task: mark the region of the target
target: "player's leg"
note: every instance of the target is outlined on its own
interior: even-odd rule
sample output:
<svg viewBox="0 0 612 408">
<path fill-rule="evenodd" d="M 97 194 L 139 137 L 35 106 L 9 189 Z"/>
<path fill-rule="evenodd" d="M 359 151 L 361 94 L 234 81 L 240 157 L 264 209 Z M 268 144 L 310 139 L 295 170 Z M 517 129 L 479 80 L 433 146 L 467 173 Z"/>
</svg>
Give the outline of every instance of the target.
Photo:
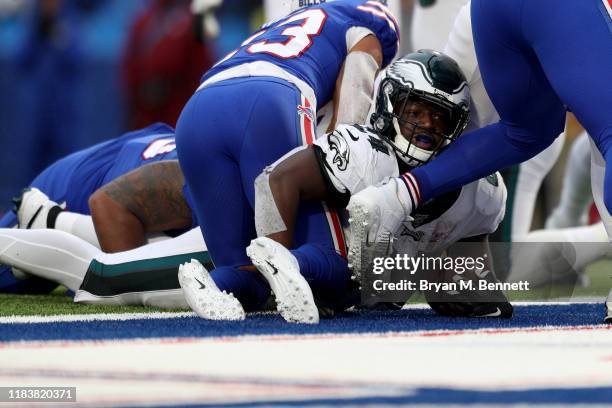
<svg viewBox="0 0 612 408">
<path fill-rule="evenodd" d="M 513 196 L 513 201 L 509 206 L 511 209 L 512 231 L 511 235 L 512 241 L 521 241 L 525 235 L 530 231 L 537 195 L 543 180 L 557 160 L 561 152 L 565 139 L 565 135 L 563 132 L 549 147 L 531 159 L 521 164 L 520 163 L 516 186 L 516 190 Z"/>
<path fill-rule="evenodd" d="M 0 233 L 0 263 L 13 266 L 39 277 L 44 278 L 63 285 L 73 291 L 78 290 L 91 260 L 102 251 L 76 237 L 63 231 L 42 229 L 37 230 L 3 229 Z"/>
<path fill-rule="evenodd" d="M 295 248 L 291 251 L 298 261 L 300 268 L 300 273 L 306 278 L 318 300 L 330 300 L 338 297 L 351 287 L 350 272 L 348 268 L 346 257 L 347 249 L 340 218 L 335 210 L 324 203 L 302 203 L 299 210 L 295 234 Z"/>
<path fill-rule="evenodd" d="M 213 261 L 218 270 L 211 274 L 219 289 L 234 293 L 244 306 L 267 301 L 270 288 L 252 272 L 243 270 L 238 267 L 252 264 L 244 250 L 256 236 L 253 211 L 254 179 L 264 168 L 295 147 L 301 144 L 297 118 L 300 95 L 296 88 L 284 81 L 265 78 L 238 78 L 211 85 L 197 92 L 187 104 L 178 122 L 176 139 L 179 158 L 198 218 Z M 289 106 L 293 115 L 289 118 L 282 114 Z M 222 280 L 221 274 L 229 274 Z"/>
<path fill-rule="evenodd" d="M 415 2 L 412 16 L 411 29 L 412 50 L 426 49 L 441 50 L 446 42 L 456 16 L 459 11 L 469 0 L 423 0 Z"/>
<path fill-rule="evenodd" d="M 582 132 L 574 142 L 567 162 L 564 174 L 563 183 L 559 205 L 553 211 L 546 221 L 546 228 L 554 229 L 571 227 L 579 225 L 582 217 L 586 212 L 593 199 L 592 198 L 590 175 L 591 167 L 591 152 L 588 133 Z"/>
<path fill-rule="evenodd" d="M 594 141 L 589 138 L 591 154 L 591 179 L 592 195 L 604 226 L 608 234 L 608 237 L 612 237 L 612 219 L 604 203 L 604 180 L 607 169 L 606 162 L 602 156 Z"/>
<path fill-rule="evenodd" d="M 604 199 L 604 181 L 608 171 L 612 166 L 606 166 L 606 162 L 602 156 L 594 141 L 589 137 L 591 149 L 591 182 L 593 197 L 601 218 L 603 224 L 607 233 L 608 243 L 612 242 L 612 217 L 608 211 Z M 607 323 L 612 323 L 612 287 L 605 303 L 605 312 L 604 321 Z M 608 158 L 612 161 L 612 156 Z M 612 152 L 611 148 L 608 152 Z"/>
<path fill-rule="evenodd" d="M 294 265 L 285 271 L 288 275 L 294 268 L 297 275 L 301 274 L 308 282 L 313 291 L 320 297 L 330 296 L 340 288 L 345 288 L 350 281 L 346 260 L 342 257 L 346 252 L 339 216 L 320 203 L 302 203 L 298 212 L 294 243 L 298 249 L 291 252 L 296 261 L 279 261 L 279 265 Z M 252 206 L 254 206 L 254 186 L 255 178 L 260 175 L 264 167 L 271 164 L 263 158 L 267 155 L 261 153 L 262 135 L 269 135 L 275 132 L 286 136 L 293 135 L 293 147 L 312 143 L 314 136 L 313 116 L 309 101 L 293 89 L 289 89 L 285 96 L 281 98 L 282 89 L 272 87 L 268 92 L 274 92 L 274 96 L 266 97 L 268 103 L 254 109 L 249 133 L 246 137 L 242 152 L 241 169 L 243 187 Z M 255 257 L 259 258 L 265 253 L 275 254 L 271 258 L 280 259 L 290 256 L 290 252 L 276 247 L 270 242 L 262 242 L 261 245 L 251 245 L 251 259 L 257 265 L 262 265 L 267 268 L 267 263 L 256 262 Z M 277 116 L 276 122 L 266 121 L 264 109 L 273 109 Z M 271 281 L 273 289 L 279 276 L 275 275 Z M 312 308 L 312 297 L 308 294 L 304 294 Z M 278 301 L 283 301 L 281 294 L 275 292 Z M 299 281 L 294 275 L 292 281 Z M 291 299 L 285 303 L 294 303 Z M 266 270 L 259 269 L 266 275 Z M 299 105 L 303 109 L 295 109 Z"/>
<path fill-rule="evenodd" d="M 75 193 L 74 189 L 79 189 L 73 182 L 74 176 L 79 166 L 88 155 L 88 151 L 80 151 L 59 160 L 40 173 L 30 184 L 31 190 L 26 190 L 17 201 L 18 218 L 21 228 L 54 228 L 70 233 L 79 237 L 99 248 L 99 244 L 91 218 L 82 214 L 89 212 L 86 200 L 75 200 L 74 197 L 82 198 L 83 194 Z M 67 206 L 71 212 L 60 211 Z"/>
<path fill-rule="evenodd" d="M 612 71 L 612 15 L 608 0 L 590 0 L 578 2 L 559 2 L 552 0 L 534 2 L 525 1 L 523 11 L 524 33 L 555 92 L 575 115 L 594 141 L 603 158 L 607 160 L 612 142 L 612 117 L 609 113 L 609 107 L 612 103 L 612 82 L 607 79 Z M 606 170 L 603 201 L 609 213 L 612 209 L 612 173 Z M 585 49 L 596 50 L 598 58 L 583 58 Z"/>
<path fill-rule="evenodd" d="M 41 185 L 42 190 L 36 187 L 25 190 L 22 195 L 16 202 L 17 216 L 21 228 L 32 229 L 37 229 L 44 228 L 55 229 L 67 232 L 80 238 L 99 248 L 100 246 L 91 216 L 69 211 L 64 211 L 60 205 L 46 194 L 42 191 L 50 191 L 54 196 L 61 196 L 60 194 L 53 194 L 53 190 L 45 187 Z M 62 205 L 66 205 L 65 200 Z"/>
<path fill-rule="evenodd" d="M 570 228 L 538 230 L 533 231 L 526 235 L 520 243 L 513 247 L 513 264 L 509 278 L 510 282 L 529 281 L 534 287 L 562 281 L 574 280 L 581 275 L 586 266 L 606 255 L 609 251 L 609 246 L 605 229 L 601 222 L 590 226 Z"/>
<path fill-rule="evenodd" d="M 314 126 L 310 102 L 295 90 L 291 89 L 283 99 L 277 96 L 268 98 L 272 102 L 260 107 L 261 111 L 254 110 L 250 128 L 251 132 L 246 136 L 242 152 L 241 167 L 241 175 L 243 186 L 250 204 L 254 207 L 255 193 L 254 188 L 255 178 L 260 175 L 264 167 L 273 164 L 265 159 L 266 154 L 262 154 L 263 136 L 276 132 L 286 136 L 293 135 L 290 143 L 293 147 L 311 144 L 314 138 Z M 298 211 L 294 239 L 296 248 L 309 243 L 315 243 L 326 249 L 321 252 L 321 263 L 326 256 L 322 253 L 331 253 L 339 257 L 347 254 L 340 220 L 337 213 L 326 205 L 321 203 L 302 203 Z M 308 265 L 308 260 L 318 257 L 314 254 L 320 251 L 314 250 L 303 256 L 303 274 L 313 282 L 322 282 L 319 269 L 313 265 Z M 272 123 L 265 119 L 264 110 L 273 108 L 278 118 Z M 269 90 L 277 95 L 281 93 L 279 89 L 273 89 Z M 301 106 L 306 109 L 298 110 L 295 106 Z M 335 265 L 336 260 L 329 261 Z M 297 255 L 301 260 L 302 256 L 298 253 Z M 312 277 L 308 274 L 312 270 Z M 289 147 L 285 141 L 285 146 Z"/>
<path fill-rule="evenodd" d="M 472 28 L 478 62 L 487 93 L 501 118 L 498 123 L 464 134 L 439 156 L 445 160 L 434 160 L 412 171 L 419 184 L 421 200 L 425 201 L 476 179 L 487 176 L 497 169 L 504 168 L 529 159 L 549 146 L 563 129 L 565 120 L 565 107 L 552 88 L 536 57 L 529 49 L 517 27 L 520 17 L 515 3 L 504 1 L 493 2 L 475 0 L 471 4 Z"/>
<path fill-rule="evenodd" d="M 136 305 L 170 308 L 189 308 L 178 281 L 178 269 L 181 264 L 195 259 L 210 270 L 212 266 L 200 231 L 197 227 L 175 238 L 153 243 L 128 251 L 110 254 L 99 252 L 87 267 L 83 281 L 75 297 L 75 302 L 93 304 Z"/>
<path fill-rule="evenodd" d="M 476 56 L 472 32 L 470 5 L 469 3 L 461 8 L 456 18 L 443 52 L 454 59 L 461 68 L 465 75 L 469 85 L 471 101 L 469 122 L 466 130 L 474 130 L 498 121 L 499 117 L 485 89 Z"/>
</svg>

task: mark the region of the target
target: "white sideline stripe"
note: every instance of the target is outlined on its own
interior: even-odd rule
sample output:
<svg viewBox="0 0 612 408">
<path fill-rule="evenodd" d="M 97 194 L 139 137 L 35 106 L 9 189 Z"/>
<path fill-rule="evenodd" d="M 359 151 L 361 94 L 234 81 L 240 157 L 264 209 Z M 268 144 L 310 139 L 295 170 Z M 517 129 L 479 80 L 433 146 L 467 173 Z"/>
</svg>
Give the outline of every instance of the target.
<svg viewBox="0 0 612 408">
<path fill-rule="evenodd" d="M 595 332 L 612 331 L 612 326 L 608 325 L 598 324 L 596 325 L 559 326 L 541 326 L 498 328 L 464 329 L 452 330 L 445 329 L 418 331 L 361 332 L 347 333 L 286 334 L 251 334 L 203 337 L 160 337 L 146 338 L 142 337 L 119 339 L 58 340 L 23 340 L 0 342 L 0 350 L 13 349 L 48 349 L 52 347 L 62 348 L 73 347 L 102 347 L 116 345 L 178 345 L 198 343 L 222 343 L 263 342 L 296 342 L 329 340 L 358 339 L 425 338 L 448 338 L 473 335 L 483 336 L 487 335 L 493 336 L 517 334 L 580 332 Z"/>
<path fill-rule="evenodd" d="M 0 324 L 37 323 L 71 322 L 102 321 L 123 321 L 145 319 L 165 319 L 191 317 L 197 316 L 192 312 L 144 312 L 140 313 L 120 313 L 86 314 L 56 315 L 48 316 L 37 315 L 25 316 L 12 316 L 0 317 Z M 602 302 L 582 302 L 578 303 L 574 302 L 519 302 L 513 303 L 513 307 L 530 306 L 563 305 L 584 304 L 598 304 Z M 424 304 L 408 304 L 401 309 L 406 310 L 415 310 L 428 309 L 430 305 Z M 275 312 L 259 312 L 248 314 L 251 316 L 274 313 Z"/>
<path fill-rule="evenodd" d="M 195 313 L 191 312 L 158 312 L 146 313 L 115 313 L 93 314 L 56 315 L 50 316 L 33 315 L 31 316 L 14 316 L 0 317 L 0 324 L 23 323 L 44 323 L 67 322 L 94 321 L 121 321 L 145 319 L 165 319 L 172 318 L 195 317 Z"/>
</svg>

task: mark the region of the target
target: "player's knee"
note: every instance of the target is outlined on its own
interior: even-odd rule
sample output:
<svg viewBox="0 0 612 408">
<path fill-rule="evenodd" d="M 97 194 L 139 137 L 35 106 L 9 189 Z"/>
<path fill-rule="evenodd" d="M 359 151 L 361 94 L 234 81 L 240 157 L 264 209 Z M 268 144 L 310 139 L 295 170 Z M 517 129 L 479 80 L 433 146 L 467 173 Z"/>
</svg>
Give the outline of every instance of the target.
<svg viewBox="0 0 612 408">
<path fill-rule="evenodd" d="M 106 194 L 101 190 L 97 190 L 89 197 L 88 202 L 89 207 L 92 214 L 100 209 L 104 207 L 105 203 L 107 200 Z"/>
<path fill-rule="evenodd" d="M 550 132 L 538 132 L 533 130 L 517 129 L 509 127 L 507 132 L 508 132 L 509 139 L 513 145 L 517 148 L 517 150 L 525 152 L 527 155 L 532 156 L 536 154 L 550 146 L 559 133 L 554 134 Z"/>
</svg>

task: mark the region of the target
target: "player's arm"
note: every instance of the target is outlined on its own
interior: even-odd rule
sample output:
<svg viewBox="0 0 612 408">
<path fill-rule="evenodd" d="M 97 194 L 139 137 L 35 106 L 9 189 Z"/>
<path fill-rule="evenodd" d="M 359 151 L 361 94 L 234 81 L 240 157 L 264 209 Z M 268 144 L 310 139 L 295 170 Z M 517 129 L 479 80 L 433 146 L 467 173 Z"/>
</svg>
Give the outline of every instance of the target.
<svg viewBox="0 0 612 408">
<path fill-rule="evenodd" d="M 88 200 L 97 235 L 102 249 L 106 252 L 124 251 L 138 247 L 145 243 L 147 233 L 192 227 L 192 214 L 182 192 L 184 178 L 177 160 L 154 162 L 141 167 L 114 180 L 96 191 Z"/>
<path fill-rule="evenodd" d="M 375 35 L 370 34 L 364 37 L 351 48 L 347 56 L 336 81 L 334 100 L 333 118 L 327 131 L 331 132 L 338 123 L 351 124 L 364 124 L 371 102 L 375 77 L 383 62 L 383 53 L 381 43 Z"/>
<path fill-rule="evenodd" d="M 325 182 L 320 169 L 315 150 L 315 146 L 311 145 L 295 153 L 279 163 L 271 169 L 267 169 L 255 180 L 255 219 L 258 235 L 270 237 L 288 248 L 292 248 L 293 237 L 299 203 L 304 200 L 323 200 L 329 197 Z"/>
</svg>

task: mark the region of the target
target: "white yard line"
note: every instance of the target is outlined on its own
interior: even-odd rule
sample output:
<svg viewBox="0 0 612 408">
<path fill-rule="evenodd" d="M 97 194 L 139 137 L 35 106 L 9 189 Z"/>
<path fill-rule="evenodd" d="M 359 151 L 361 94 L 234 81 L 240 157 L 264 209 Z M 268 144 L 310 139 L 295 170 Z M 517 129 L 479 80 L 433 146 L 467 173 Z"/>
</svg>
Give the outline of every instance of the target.
<svg viewBox="0 0 612 408">
<path fill-rule="evenodd" d="M 193 317 L 196 315 L 192 312 L 145 312 L 141 313 L 115 313 L 93 314 L 82 314 L 60 315 L 43 316 L 39 315 L 23 316 L 12 316 L 0 317 L 0 324 L 15 323 L 44 323 L 67 322 L 94 321 L 121 321 L 145 319 L 161 319 L 174 318 Z"/>
</svg>

